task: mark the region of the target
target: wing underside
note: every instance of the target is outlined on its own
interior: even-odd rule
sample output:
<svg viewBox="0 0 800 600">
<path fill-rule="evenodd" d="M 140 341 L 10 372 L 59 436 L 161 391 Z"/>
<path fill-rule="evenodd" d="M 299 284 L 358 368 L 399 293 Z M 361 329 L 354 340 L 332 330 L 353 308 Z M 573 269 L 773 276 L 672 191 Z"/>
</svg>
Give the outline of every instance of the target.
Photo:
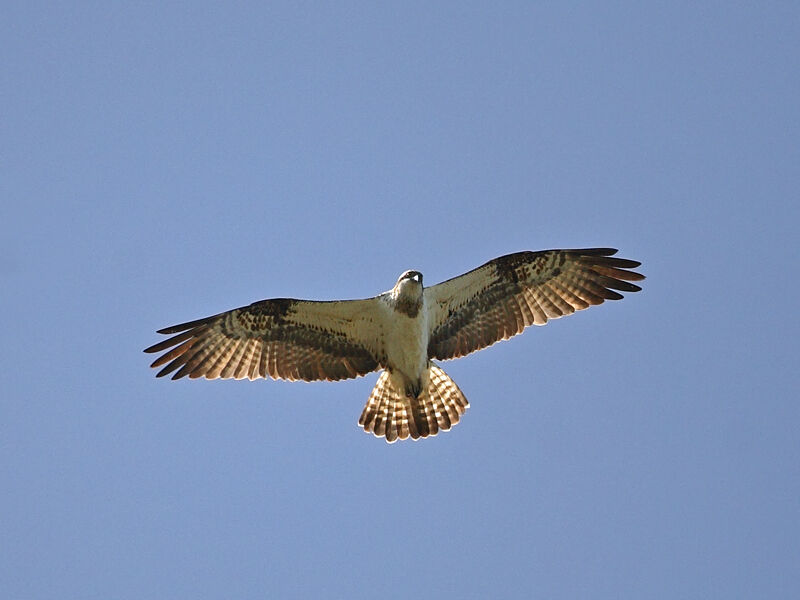
<svg viewBox="0 0 800 600">
<path fill-rule="evenodd" d="M 528 325 L 544 325 L 549 321 L 604 302 L 624 298 L 619 292 L 637 292 L 642 288 L 630 282 L 645 279 L 642 274 L 629 270 L 639 266 L 640 262 L 612 257 L 618 251 L 608 248 L 582 249 L 516 253 L 497 258 L 470 272 L 427 289 L 426 294 L 433 315 L 428 357 L 442 360 L 460 357 L 522 332 Z"/>
<path fill-rule="evenodd" d="M 313 381 L 318 380 L 340 380 L 364 375 L 378 368 L 380 357 L 379 338 L 376 334 L 374 299 L 330 302 L 318 302 L 289 299 L 274 299 L 260 302 L 205 318 L 162 329 L 158 333 L 175 335 L 146 349 L 148 353 L 164 352 L 152 363 L 151 367 L 162 367 L 156 376 L 161 377 L 172 373 L 172 379 L 187 377 L 251 379 L 264 378 Z"/>
</svg>

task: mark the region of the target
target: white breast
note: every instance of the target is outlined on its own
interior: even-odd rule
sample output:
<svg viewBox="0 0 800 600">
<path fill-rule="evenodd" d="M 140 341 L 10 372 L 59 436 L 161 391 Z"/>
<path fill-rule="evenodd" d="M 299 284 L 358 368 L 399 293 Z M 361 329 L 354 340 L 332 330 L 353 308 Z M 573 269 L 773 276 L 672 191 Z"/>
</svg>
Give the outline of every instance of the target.
<svg viewBox="0 0 800 600">
<path fill-rule="evenodd" d="M 414 318 L 394 310 L 389 299 L 382 303 L 386 319 L 385 338 L 387 362 L 389 367 L 404 374 L 411 381 L 416 381 L 426 369 L 428 360 L 427 351 L 429 334 L 428 329 L 428 316 L 423 296 L 423 305 Z"/>
</svg>

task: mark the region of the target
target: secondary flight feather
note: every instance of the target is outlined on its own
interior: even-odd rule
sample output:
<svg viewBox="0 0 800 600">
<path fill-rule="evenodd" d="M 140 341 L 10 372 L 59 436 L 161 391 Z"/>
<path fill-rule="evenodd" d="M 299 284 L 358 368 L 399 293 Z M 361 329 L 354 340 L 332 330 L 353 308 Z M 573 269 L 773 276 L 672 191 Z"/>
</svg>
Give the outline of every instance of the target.
<svg viewBox="0 0 800 600">
<path fill-rule="evenodd" d="M 391 290 L 369 299 L 336 301 L 314 301 L 283 298 L 265 300 L 205 318 L 168 327 L 157 332 L 172 336 L 144 350 L 148 353 L 162 353 L 150 366 L 160 368 L 157 378 L 172 374 L 172 378 L 266 378 L 307 381 L 348 379 L 383 369 L 358 422 L 365 431 L 390 441 L 424 438 L 448 430 L 458 422 L 470 404 L 456 384 L 433 360 L 446 360 L 460 357 L 521 333 L 528 325 L 538 325 L 606 301 L 624 298 L 619 292 L 637 292 L 642 288 L 630 282 L 644 280 L 644 276 L 634 271 L 640 262 L 614 257 L 616 249 L 594 248 L 520 252 L 496 258 L 469 272 L 431 287 L 424 287 L 421 272 L 405 271 Z"/>
</svg>

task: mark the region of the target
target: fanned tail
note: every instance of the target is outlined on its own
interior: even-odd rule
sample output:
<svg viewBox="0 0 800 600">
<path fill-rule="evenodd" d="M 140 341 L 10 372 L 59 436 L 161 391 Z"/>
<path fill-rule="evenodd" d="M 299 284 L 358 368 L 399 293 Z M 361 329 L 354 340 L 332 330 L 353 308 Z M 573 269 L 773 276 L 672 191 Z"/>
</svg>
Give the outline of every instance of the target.
<svg viewBox="0 0 800 600">
<path fill-rule="evenodd" d="M 417 439 L 435 435 L 440 431 L 446 431 L 459 422 L 461 416 L 470 405 L 456 384 L 442 369 L 430 361 L 427 372 L 423 376 L 424 388 L 417 398 L 407 395 L 401 379 L 395 376 L 387 369 L 380 376 L 359 419 L 359 426 L 379 437 L 385 437 L 388 443 L 409 438 Z"/>
</svg>

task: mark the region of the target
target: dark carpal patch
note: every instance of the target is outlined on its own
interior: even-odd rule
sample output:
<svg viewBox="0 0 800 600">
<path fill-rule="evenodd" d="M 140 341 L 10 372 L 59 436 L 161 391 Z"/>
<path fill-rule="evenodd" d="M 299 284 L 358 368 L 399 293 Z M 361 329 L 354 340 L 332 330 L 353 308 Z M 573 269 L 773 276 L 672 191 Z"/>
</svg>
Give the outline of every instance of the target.
<svg viewBox="0 0 800 600">
<path fill-rule="evenodd" d="M 284 322 L 284 321 L 298 300 L 284 298 L 275 299 L 256 302 L 248 306 L 230 312 L 221 323 L 221 329 L 226 335 L 236 338 L 243 337 L 243 334 L 261 334 L 274 328 Z"/>
<path fill-rule="evenodd" d="M 515 282 L 526 279 L 528 275 L 527 268 L 531 264 L 532 252 L 519 252 L 494 259 L 489 263 L 494 266 L 497 277 L 504 280 Z"/>
<path fill-rule="evenodd" d="M 278 321 L 287 315 L 292 308 L 297 304 L 298 300 L 289 298 L 279 298 L 255 302 L 248 307 L 248 312 L 254 316 L 260 316 L 271 317 L 276 321 Z"/>
<path fill-rule="evenodd" d="M 516 283 L 522 281 L 529 281 L 532 275 L 541 276 L 549 269 L 547 280 L 561 275 L 561 268 L 564 264 L 568 256 L 568 252 L 550 251 L 544 252 L 521 252 L 501 257 L 490 262 L 495 268 L 495 273 L 498 278 Z"/>
</svg>

